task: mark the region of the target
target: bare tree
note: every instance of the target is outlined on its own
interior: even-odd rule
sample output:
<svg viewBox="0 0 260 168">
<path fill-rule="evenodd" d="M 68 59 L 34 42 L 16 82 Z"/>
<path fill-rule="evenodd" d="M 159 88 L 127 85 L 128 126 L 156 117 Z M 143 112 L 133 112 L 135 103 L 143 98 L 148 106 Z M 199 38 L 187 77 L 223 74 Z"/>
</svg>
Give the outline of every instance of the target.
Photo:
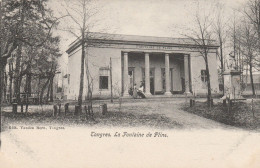
<svg viewBox="0 0 260 168">
<path fill-rule="evenodd" d="M 81 65 L 79 89 L 78 101 L 78 105 L 81 112 L 83 99 L 84 76 L 85 72 L 86 73 L 87 91 L 87 98 L 90 103 L 91 108 L 92 108 L 92 104 L 93 84 L 93 78 L 89 70 L 89 55 L 87 52 L 87 48 L 92 45 L 93 45 L 89 40 L 93 35 L 94 34 L 90 32 L 97 24 L 97 20 L 93 20 L 94 16 L 97 14 L 98 8 L 93 5 L 94 0 L 74 0 L 72 1 L 64 0 L 66 4 L 67 4 L 65 8 L 66 8 L 67 16 L 71 19 L 75 26 L 73 28 L 73 26 L 66 28 L 66 31 L 68 31 L 77 38 L 78 41 L 81 47 Z M 85 67 L 84 65 L 85 62 Z"/>
<path fill-rule="evenodd" d="M 195 16 L 195 25 L 194 23 L 195 28 L 193 29 L 191 29 L 191 34 L 189 35 L 186 34 L 185 36 L 194 42 L 197 47 L 196 46 L 197 51 L 201 54 L 199 56 L 203 57 L 205 64 L 206 69 L 206 73 L 207 79 L 206 77 L 207 87 L 207 97 L 208 105 L 210 106 L 211 103 L 210 102 L 212 98 L 211 92 L 211 88 L 210 77 L 208 60 L 209 58 L 209 52 L 211 48 L 210 46 L 214 44 L 213 35 L 214 34 L 212 30 L 213 28 L 213 21 L 210 17 L 210 16 L 205 14 L 201 16 L 199 13 L 199 8 Z"/>
<path fill-rule="evenodd" d="M 257 32 L 258 38 L 258 42 L 260 39 L 260 0 L 249 0 L 244 10 L 245 15 L 246 15 L 249 20 L 254 26 L 254 27 Z"/>
<path fill-rule="evenodd" d="M 256 69 L 259 71 L 260 69 L 260 0 L 249 0 L 244 10 L 244 12 L 246 16 L 250 22 L 252 25 L 253 23 L 254 28 L 257 33 L 258 38 L 257 42 L 258 50 L 257 49 L 258 54 L 257 58 L 255 60 L 256 65 L 255 68 Z"/>
<path fill-rule="evenodd" d="M 67 7 L 65 8 L 67 12 L 67 14 L 71 19 L 77 26 L 76 29 L 77 29 L 75 32 L 75 28 L 73 29 L 68 29 L 68 31 L 74 35 L 80 42 L 81 48 L 81 65 L 79 90 L 78 101 L 78 105 L 81 111 L 83 96 L 84 76 L 84 67 L 85 57 L 86 47 L 85 49 L 86 43 L 87 34 L 89 30 L 89 28 L 88 21 L 90 16 L 88 8 L 89 2 L 88 0 L 77 0 L 75 1 L 68 1 L 70 2 L 64 1 L 67 3 Z M 79 35 L 78 33 L 79 31 Z"/>
<path fill-rule="evenodd" d="M 258 39 L 256 35 L 257 33 L 258 32 L 254 31 L 254 27 L 250 23 L 246 23 L 246 21 L 243 22 L 245 23 L 240 32 L 240 39 L 241 47 L 241 51 L 244 57 L 243 61 L 244 59 L 245 64 L 249 66 L 250 81 L 252 90 L 252 95 L 255 95 L 254 81 L 253 78 L 253 70 L 257 65 L 257 60 L 258 52 L 257 54 L 258 49 L 257 44 Z"/>
<path fill-rule="evenodd" d="M 244 9 L 241 13 L 242 15 L 239 20 L 240 26 L 237 28 L 236 33 L 233 33 L 234 39 L 234 46 L 236 46 L 236 50 L 233 51 L 238 51 L 237 54 L 237 61 L 235 61 L 240 63 L 239 65 L 237 64 L 240 68 L 240 69 L 243 73 L 244 67 L 246 67 L 246 86 L 247 84 L 247 76 L 249 70 L 250 82 L 252 90 L 252 94 L 255 95 L 254 81 L 253 72 L 255 71 L 259 71 L 260 63 L 260 0 L 247 0 L 249 1 L 245 4 Z"/>
<path fill-rule="evenodd" d="M 225 70 L 224 62 L 225 58 L 224 53 L 225 45 L 227 37 L 227 20 L 225 20 L 224 7 L 224 5 L 219 3 L 215 6 L 217 7 L 217 12 L 216 19 L 213 24 L 214 32 L 215 33 L 218 40 L 219 45 L 220 49 L 218 56 L 220 63 L 221 74 L 223 87 L 224 85 L 224 78 L 223 73 Z M 224 93 L 224 88 L 223 90 L 223 95 Z"/>
</svg>

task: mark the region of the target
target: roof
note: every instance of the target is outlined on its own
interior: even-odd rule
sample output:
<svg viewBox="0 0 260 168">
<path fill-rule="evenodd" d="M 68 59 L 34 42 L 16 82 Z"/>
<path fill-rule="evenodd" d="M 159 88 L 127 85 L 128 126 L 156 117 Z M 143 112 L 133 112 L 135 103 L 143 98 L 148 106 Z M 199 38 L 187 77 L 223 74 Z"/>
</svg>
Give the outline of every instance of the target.
<svg viewBox="0 0 260 168">
<path fill-rule="evenodd" d="M 109 43 L 117 42 L 128 44 L 144 44 L 142 43 L 149 44 L 174 45 L 190 45 L 197 46 L 193 39 L 185 38 L 177 38 L 163 37 L 147 36 L 131 35 L 115 34 L 99 33 L 95 32 L 91 32 L 86 35 L 89 42 L 90 41 L 101 41 Z M 79 43 L 79 40 L 77 39 L 69 45 L 69 49 L 67 51 L 68 53 L 72 50 L 78 47 Z M 212 40 L 207 40 L 210 41 L 210 45 L 208 46 L 216 48 L 219 47 L 219 46 L 216 41 Z"/>
</svg>

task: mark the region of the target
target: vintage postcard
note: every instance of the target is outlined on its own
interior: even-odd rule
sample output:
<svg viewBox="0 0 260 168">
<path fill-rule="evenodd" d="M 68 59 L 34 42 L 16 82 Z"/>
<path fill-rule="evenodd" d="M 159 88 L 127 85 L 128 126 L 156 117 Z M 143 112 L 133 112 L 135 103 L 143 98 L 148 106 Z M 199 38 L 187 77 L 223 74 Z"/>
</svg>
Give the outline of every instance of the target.
<svg viewBox="0 0 260 168">
<path fill-rule="evenodd" d="M 0 168 L 156 168 L 260 168 L 260 9 L 260 0 L 83 0 L 0 0 L 0 140 Z"/>
</svg>

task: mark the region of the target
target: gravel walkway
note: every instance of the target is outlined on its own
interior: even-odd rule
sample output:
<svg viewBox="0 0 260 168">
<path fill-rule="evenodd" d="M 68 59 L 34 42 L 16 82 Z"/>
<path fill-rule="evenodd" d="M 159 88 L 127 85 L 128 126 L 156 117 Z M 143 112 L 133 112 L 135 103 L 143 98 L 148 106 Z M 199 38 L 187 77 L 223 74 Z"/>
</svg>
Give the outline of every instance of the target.
<svg viewBox="0 0 260 168">
<path fill-rule="evenodd" d="M 138 100 L 131 101 L 127 101 L 122 103 L 122 111 L 129 112 L 147 114 L 162 114 L 166 116 L 184 126 L 184 128 L 192 129 L 195 128 L 203 128 L 207 129 L 222 128 L 220 129 L 226 128 L 230 128 L 235 129 L 235 127 L 230 126 L 205 118 L 181 110 L 181 106 L 185 103 L 185 99 L 179 98 L 165 98 L 167 99 L 150 100 L 146 101 L 142 100 L 141 99 L 139 103 Z M 115 108 L 115 106 L 119 106 L 114 104 L 110 104 L 108 107 Z"/>
</svg>

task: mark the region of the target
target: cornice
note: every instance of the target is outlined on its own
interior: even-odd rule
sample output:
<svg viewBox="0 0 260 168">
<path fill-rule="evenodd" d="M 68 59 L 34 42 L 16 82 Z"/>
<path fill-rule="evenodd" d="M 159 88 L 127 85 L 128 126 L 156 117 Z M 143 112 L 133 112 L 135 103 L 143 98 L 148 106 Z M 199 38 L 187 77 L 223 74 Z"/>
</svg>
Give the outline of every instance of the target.
<svg viewBox="0 0 260 168">
<path fill-rule="evenodd" d="M 137 45 L 144 46 L 160 46 L 171 47 L 175 47 L 194 48 L 200 48 L 199 45 L 192 44 L 186 43 L 173 43 L 153 42 L 141 41 L 123 40 L 104 39 L 98 39 L 92 38 L 94 39 L 90 39 L 86 40 L 86 46 L 90 46 L 93 47 L 97 46 L 104 45 L 104 46 L 108 44 L 115 45 L 134 45 L 139 46 Z M 71 44 L 69 48 L 66 52 L 69 54 L 81 46 L 81 40 L 76 40 Z M 215 44 L 207 46 L 211 49 L 217 49 L 219 46 Z M 185 40 L 184 38 L 183 40 Z"/>
</svg>

